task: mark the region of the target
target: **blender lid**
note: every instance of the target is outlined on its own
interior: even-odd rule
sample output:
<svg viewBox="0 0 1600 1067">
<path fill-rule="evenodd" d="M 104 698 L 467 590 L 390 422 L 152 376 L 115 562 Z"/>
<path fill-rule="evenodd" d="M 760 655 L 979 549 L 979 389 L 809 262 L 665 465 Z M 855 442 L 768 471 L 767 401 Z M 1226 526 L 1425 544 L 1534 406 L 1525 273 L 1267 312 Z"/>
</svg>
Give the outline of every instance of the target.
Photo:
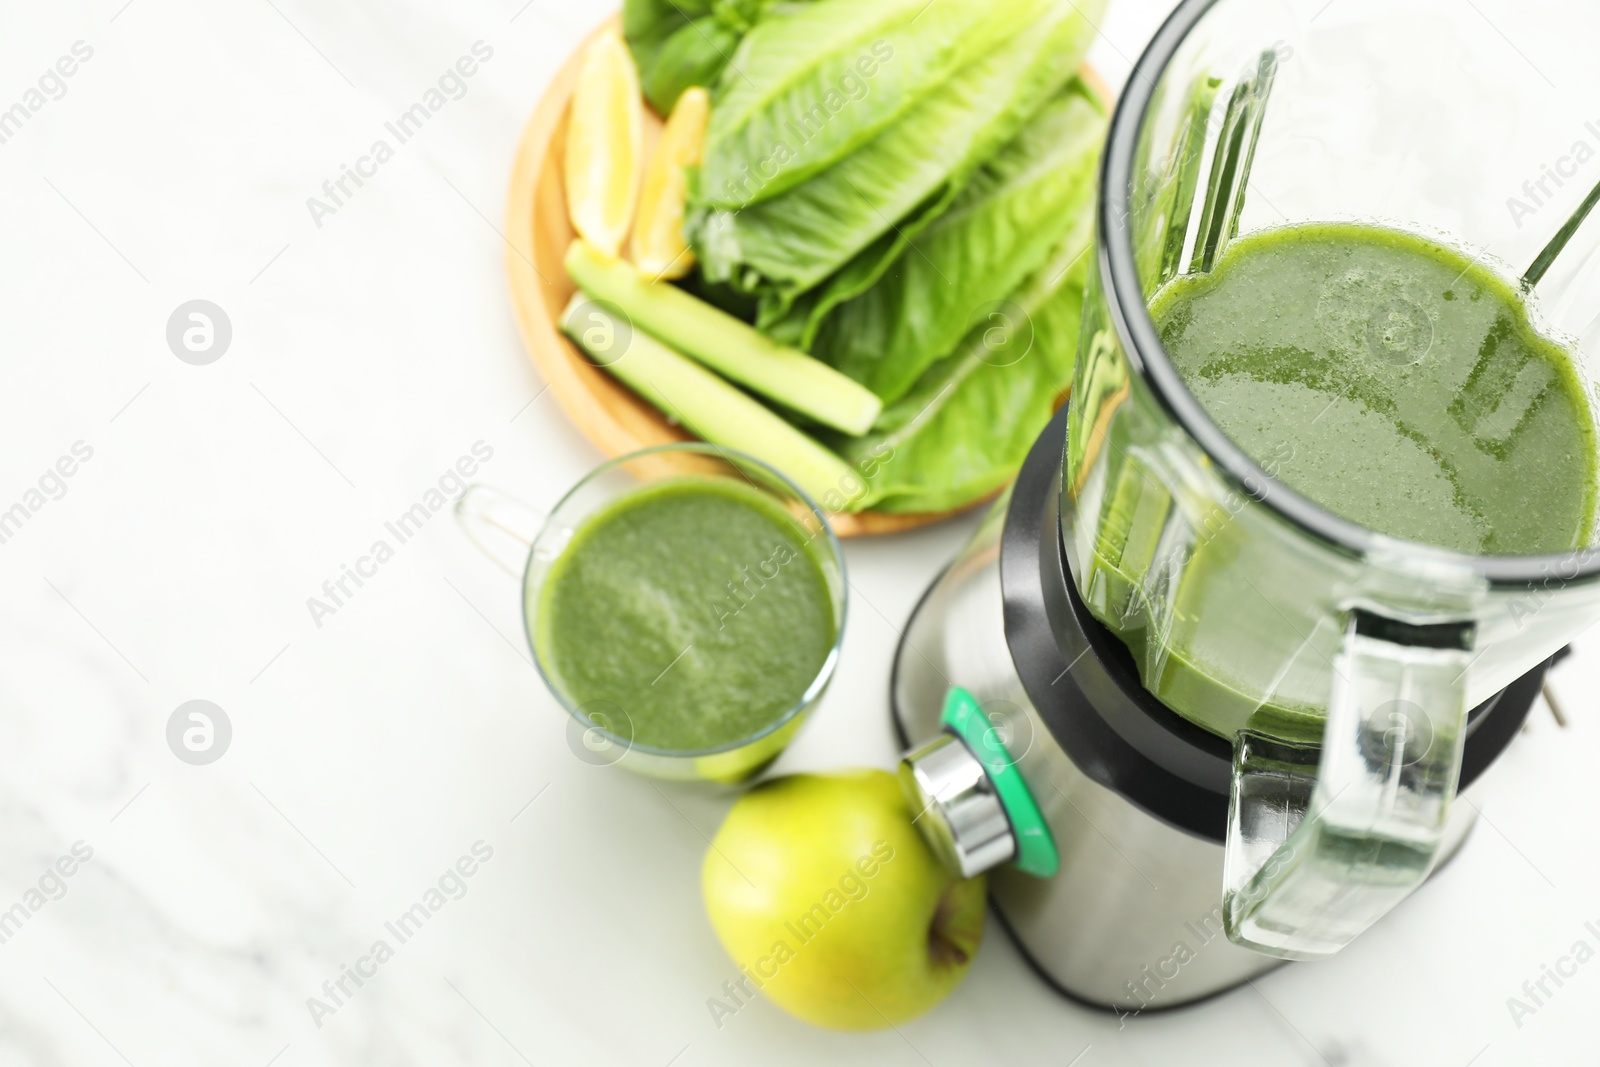
<svg viewBox="0 0 1600 1067">
<path fill-rule="evenodd" d="M 1167 823 L 1219 843 L 1226 838 L 1232 765 L 1232 743 L 1180 717 L 1142 686 L 1134 658 L 1124 644 L 1088 612 L 1073 582 L 1062 539 L 1059 500 L 1061 463 L 1066 439 L 1067 409 L 1064 405 L 1034 444 L 1013 487 L 1002 537 L 1000 565 L 1005 631 L 1013 662 L 1030 700 L 1056 742 L 1085 774 Z M 1493 762 L 1520 728 L 1539 693 L 1544 674 L 1564 649 L 1470 712 L 1459 788 L 1465 788 Z"/>
</svg>

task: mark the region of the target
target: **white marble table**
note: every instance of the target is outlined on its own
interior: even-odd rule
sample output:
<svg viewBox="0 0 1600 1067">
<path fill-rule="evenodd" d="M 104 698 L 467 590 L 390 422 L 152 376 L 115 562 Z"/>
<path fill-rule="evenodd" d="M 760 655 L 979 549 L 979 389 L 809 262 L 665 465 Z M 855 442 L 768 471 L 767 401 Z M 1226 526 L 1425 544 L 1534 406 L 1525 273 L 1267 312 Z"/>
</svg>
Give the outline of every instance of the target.
<svg viewBox="0 0 1600 1067">
<path fill-rule="evenodd" d="M 1487 820 L 1453 868 L 1334 961 L 1284 970 L 1196 1010 L 1123 1021 L 1056 1000 L 993 930 L 968 980 L 940 1010 L 895 1032 L 853 1037 L 809 1029 L 762 1002 L 715 1026 L 704 1004 L 731 972 L 701 910 L 697 867 L 725 804 L 582 764 L 566 748 L 562 718 L 524 658 L 514 588 L 439 514 L 315 620 L 307 606 L 466 454 L 493 450 L 478 475 L 546 506 L 598 458 L 553 406 L 521 350 L 508 313 L 498 221 L 520 125 L 561 58 L 606 10 L 569 1 L 86 0 L 8 5 L 0 15 L 0 108 L 25 107 L 0 144 L 0 304 L 6 379 L 0 393 L 0 511 L 23 502 L 29 517 L 0 547 L 0 911 L 24 905 L 0 944 L 0 1065 L 635 1064 L 934 1063 L 1489 1065 L 1594 1062 L 1600 965 L 1585 965 L 1519 1029 L 1505 1003 L 1600 921 L 1600 858 L 1592 846 L 1600 644 L 1589 637 L 1556 681 L 1577 721 L 1562 733 L 1542 710 L 1478 798 Z M 971 519 L 847 548 L 856 598 L 839 678 L 780 769 L 891 764 L 896 755 L 884 708 L 890 649 L 915 597 L 972 526 Z M 383 163 L 359 163 L 386 128 L 480 40 L 491 52 L 451 100 Z M 165 337 L 173 310 L 195 298 L 215 302 L 232 322 L 228 351 L 204 367 L 176 360 Z M 165 739 L 174 708 L 198 698 L 224 708 L 233 734 L 222 758 L 201 767 L 179 761 Z M 1118 81 L 1162 14 L 1163 0 L 1118 0 L 1094 57 Z M 443 905 L 401 944 L 386 929 L 474 850 Z M 350 966 L 370 975 L 317 1019 L 306 1005 Z M 368 176 L 335 200 L 323 188 L 358 163 Z"/>
</svg>

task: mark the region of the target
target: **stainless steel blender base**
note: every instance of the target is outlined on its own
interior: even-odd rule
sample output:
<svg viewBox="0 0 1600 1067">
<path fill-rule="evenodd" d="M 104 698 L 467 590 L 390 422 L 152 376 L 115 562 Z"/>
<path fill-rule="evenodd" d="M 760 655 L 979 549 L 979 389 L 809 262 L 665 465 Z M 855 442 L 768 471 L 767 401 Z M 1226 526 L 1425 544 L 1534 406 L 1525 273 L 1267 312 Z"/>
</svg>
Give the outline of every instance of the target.
<svg viewBox="0 0 1600 1067">
<path fill-rule="evenodd" d="M 1181 1006 L 1221 993 L 1284 962 L 1232 944 L 1223 931 L 1221 904 L 1226 776 L 1203 769 L 1192 776 L 1204 785 L 1136 799 L 1104 782 L 1126 780 L 1129 770 L 1083 765 L 1059 741 L 1029 695 L 1028 685 L 1052 689 L 1053 715 L 1075 714 L 1071 701 L 1087 699 L 1067 675 L 1078 665 L 1018 634 L 1017 606 L 1005 603 L 1026 560 L 1016 546 L 1059 547 L 1055 490 L 1065 426 L 1064 410 L 1036 444 L 1011 494 L 998 503 L 963 552 L 925 593 L 904 630 L 891 677 L 891 709 L 900 741 L 910 748 L 939 735 L 941 704 L 950 685 L 965 687 L 997 723 L 1055 837 L 1061 864 L 1056 876 L 1039 879 L 1005 866 L 990 872 L 991 900 L 997 915 L 1033 968 L 1058 992 L 1092 1006 L 1134 1012 Z M 1531 674 L 1500 710 L 1476 747 L 1496 753 L 1520 725 L 1540 681 Z M 1458 804 L 1453 812 L 1441 864 L 1459 849 L 1472 825 L 1472 807 Z M 1473 777 L 1494 757 L 1481 753 L 1471 764 Z M 1473 714 L 1488 721 L 1500 697 Z M 1002 581 L 1002 544 L 1012 553 Z"/>
<path fill-rule="evenodd" d="M 1038 879 L 1003 866 L 989 873 L 992 909 L 1032 967 L 1057 991 L 1094 1007 L 1134 1011 L 1180 1006 L 1224 991 L 1283 963 L 1229 943 L 1222 929 L 1220 902 L 1223 846 L 1167 825 L 1085 775 L 1056 743 L 1031 704 L 1014 669 L 1003 636 L 997 531 L 990 546 L 975 542 L 928 591 L 904 631 L 891 684 L 895 726 L 908 747 L 939 733 L 939 711 L 947 683 L 965 686 L 991 714 L 999 710 L 1011 726 L 1009 744 L 1051 826 L 1061 857 L 1061 870 L 1051 879 Z"/>
</svg>

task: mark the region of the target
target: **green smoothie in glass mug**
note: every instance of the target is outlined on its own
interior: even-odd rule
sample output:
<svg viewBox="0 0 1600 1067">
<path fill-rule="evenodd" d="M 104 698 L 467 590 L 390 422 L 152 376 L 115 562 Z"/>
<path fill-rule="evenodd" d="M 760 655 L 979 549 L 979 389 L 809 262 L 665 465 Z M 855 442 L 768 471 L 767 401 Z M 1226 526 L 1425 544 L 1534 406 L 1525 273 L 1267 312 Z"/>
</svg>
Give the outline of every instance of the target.
<svg viewBox="0 0 1600 1067">
<path fill-rule="evenodd" d="M 615 764 L 655 777 L 736 782 L 755 774 L 781 751 L 823 692 L 836 664 L 844 619 L 846 586 L 840 547 L 818 508 L 788 479 L 756 459 L 706 444 L 681 444 L 646 450 L 609 462 L 587 476 L 558 503 L 530 540 L 515 533 L 534 524 L 525 507 L 489 486 L 472 485 L 457 506 L 457 515 L 485 551 L 499 560 L 508 535 L 527 547 L 522 589 L 525 627 L 537 667 L 570 716 L 568 743 L 586 763 Z"/>
</svg>

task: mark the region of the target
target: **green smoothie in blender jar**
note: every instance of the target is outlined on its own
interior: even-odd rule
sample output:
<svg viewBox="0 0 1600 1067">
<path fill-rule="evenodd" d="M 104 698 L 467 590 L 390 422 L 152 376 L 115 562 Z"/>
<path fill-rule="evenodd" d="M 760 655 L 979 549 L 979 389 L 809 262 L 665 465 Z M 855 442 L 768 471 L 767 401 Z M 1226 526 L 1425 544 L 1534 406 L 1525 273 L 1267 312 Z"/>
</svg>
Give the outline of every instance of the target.
<svg viewBox="0 0 1600 1067">
<path fill-rule="evenodd" d="M 1586 392 L 1568 349 L 1537 331 L 1515 286 L 1467 255 L 1413 234 L 1364 224 L 1296 224 L 1232 241 L 1211 273 L 1180 276 L 1155 293 L 1149 309 L 1167 354 L 1218 428 L 1280 481 L 1334 514 L 1391 537 L 1471 554 L 1520 555 L 1559 553 L 1589 543 L 1595 519 L 1596 431 Z M 1273 576 L 1233 566 L 1226 537 L 1199 543 L 1181 571 L 1176 622 L 1157 637 L 1133 610 L 1119 635 L 1145 663 L 1145 684 L 1195 722 L 1227 737 L 1263 710 L 1315 732 L 1321 712 L 1308 693 L 1277 707 L 1248 694 L 1281 690 L 1293 667 L 1249 662 L 1250 634 L 1261 628 L 1298 627 L 1292 612 L 1294 591 L 1273 589 Z M 1194 647 L 1182 636 L 1184 611 L 1211 613 L 1207 633 L 1233 633 L 1233 647 Z M 1097 555 L 1098 566 L 1112 564 L 1134 586 L 1149 573 Z M 1135 503 L 1118 525 L 1131 532 L 1118 547 L 1138 538 L 1139 508 Z M 1327 656 L 1336 642 L 1306 633 L 1307 644 Z"/>
<path fill-rule="evenodd" d="M 1513 286 L 1462 254 L 1410 233 L 1354 224 L 1316 224 L 1267 231 L 1234 242 L 1211 274 L 1181 277 L 1158 293 L 1150 309 L 1165 348 L 1191 391 L 1226 435 L 1250 455 L 1281 457 L 1274 476 L 1327 510 L 1383 534 L 1472 554 L 1523 555 L 1563 552 L 1588 541 L 1594 511 L 1595 430 L 1586 395 L 1568 351 L 1535 330 Z"/>
</svg>

